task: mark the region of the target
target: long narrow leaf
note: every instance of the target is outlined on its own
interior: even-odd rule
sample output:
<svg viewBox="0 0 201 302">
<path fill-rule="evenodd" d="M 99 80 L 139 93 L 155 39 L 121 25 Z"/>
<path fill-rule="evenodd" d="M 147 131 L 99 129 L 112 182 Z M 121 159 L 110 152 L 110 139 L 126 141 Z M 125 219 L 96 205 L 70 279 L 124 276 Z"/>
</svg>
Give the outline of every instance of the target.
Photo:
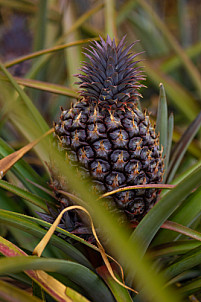
<svg viewBox="0 0 201 302">
<path fill-rule="evenodd" d="M 29 201 L 33 204 L 34 204 L 40 208 L 46 211 L 46 212 L 48 211 L 46 203 L 46 200 L 41 198 L 41 197 L 35 195 L 18 187 L 11 184 L 3 180 L 0 180 L 0 187 L 9 191 Z"/>
<path fill-rule="evenodd" d="M 2 63 L 0 61 L 0 68 L 5 75 L 8 79 L 13 87 L 18 93 L 20 97 L 29 109 L 29 112 L 32 114 L 33 118 L 37 123 L 40 128 L 41 128 L 42 132 L 44 132 L 48 131 L 48 127 L 49 128 L 47 124 L 39 112 L 33 104 L 31 100 L 28 96 L 17 83 L 13 77 L 6 69 Z"/>
<path fill-rule="evenodd" d="M 14 78 L 19 85 L 23 85 L 23 86 L 41 90 L 57 94 L 71 97 L 75 98 L 79 98 L 79 97 L 78 93 L 74 90 L 63 86 L 52 83 L 44 82 L 36 80 L 30 79 L 21 78 L 17 77 L 14 77 Z M 5 77 L 1 77 L 2 80 L 8 81 L 9 80 Z"/>
<path fill-rule="evenodd" d="M 171 278 L 172 278 L 186 270 L 191 268 L 195 266 L 200 264 L 201 260 L 201 245 L 196 248 L 190 251 L 183 256 L 179 257 L 177 260 L 164 270 L 164 272 L 168 279 Z"/>
<path fill-rule="evenodd" d="M 111 276 L 106 267 L 107 266 L 102 266 L 98 268 L 97 271 L 107 284 L 112 292 L 116 300 L 116 302 L 132 302 L 131 296 L 129 294 L 128 290 L 127 290 L 118 284 Z M 115 276 L 121 281 L 120 277 L 117 272 L 116 272 Z M 113 264 L 112 269 L 113 267 L 113 271 L 115 271 L 115 268 Z"/>
<path fill-rule="evenodd" d="M 171 33 L 165 24 L 160 18 L 157 14 L 152 8 L 152 7 L 149 3 L 144 0 L 138 0 L 139 5 L 145 10 L 152 19 L 157 27 L 162 32 L 164 36 L 170 44 L 175 51 L 180 57 L 184 66 L 189 74 L 190 78 L 193 82 L 196 88 L 200 95 L 201 95 L 201 76 L 198 70 L 183 50 L 176 39 Z"/>
<path fill-rule="evenodd" d="M 140 240 L 143 250 L 142 257 L 156 233 L 160 227 L 168 218 L 174 211 L 182 202 L 186 196 L 188 196 L 195 187 L 200 184 L 201 174 L 201 167 L 200 167 L 183 180 L 178 186 L 168 193 L 163 197 L 161 199 L 147 214 L 142 220 L 137 227 L 131 236 L 130 240 L 135 241 L 136 239 Z"/>
<path fill-rule="evenodd" d="M 33 193 L 37 193 L 35 194 L 40 195 L 41 198 L 44 198 L 50 202 L 52 201 L 52 198 L 47 194 L 43 191 L 32 184 L 28 181 L 27 180 L 27 179 L 44 187 L 48 186 L 47 185 L 43 178 L 37 174 L 35 170 L 22 159 L 20 159 L 11 169 L 11 170 L 20 181 L 22 182 L 25 187 Z M 5 157 L 14 152 L 14 149 L 9 146 L 1 137 L 0 139 L 0 158 L 1 158 Z"/>
<path fill-rule="evenodd" d="M 40 258 L 36 256 L 18 256 L 17 260 L 16 262 L 16 257 L 13 257 L 4 259 L 0 259 L 0 274 L 22 272 L 20 271 L 39 270 L 43 270 L 49 272 L 56 272 L 64 275 L 84 289 L 92 300 L 99 302 L 105 301 L 106 302 L 114 302 L 114 299 L 107 287 L 99 276 L 85 267 L 79 264 L 69 261 L 51 258 Z"/>
<path fill-rule="evenodd" d="M 45 273 L 46 272 L 40 271 L 36 272 L 32 270 L 30 270 L 25 272 L 30 278 L 40 286 L 50 295 L 57 301 L 60 302 L 73 302 L 66 296 L 65 292 L 67 288 L 60 282 L 54 278 Z M 7 257 L 12 257 L 10 258 L 6 258 L 2 259 L 5 263 L 9 259 L 12 261 L 13 259 L 15 263 L 17 263 L 16 258 L 17 256 L 17 260 L 21 258 L 22 257 L 27 257 L 26 253 L 10 242 L 1 237 L 0 238 L 0 251 L 3 255 Z M 10 266 L 10 271 L 12 271 L 11 267 Z"/>
<path fill-rule="evenodd" d="M 0 160 L 0 177 L 2 178 L 11 167 L 20 159 L 29 151 L 39 143 L 45 137 L 53 132 L 53 129 L 52 129 L 48 131 L 43 135 L 34 141 L 28 144 L 17 151 L 14 152 L 10 154 L 4 158 Z"/>
<path fill-rule="evenodd" d="M 166 256 L 170 256 L 173 255 L 178 256 L 179 254 L 183 254 L 199 246 L 200 246 L 200 242 L 196 240 L 182 240 L 174 242 L 169 242 L 164 244 L 158 245 L 152 248 L 147 252 L 149 252 L 149 256 L 155 258 Z"/>
<path fill-rule="evenodd" d="M 24 290 L 18 288 L 6 282 L 4 282 L 0 280 L 0 297 L 1 301 L 8 302 L 28 302 L 26 301 L 33 302 L 42 302 L 42 300 L 35 297 L 30 294 L 29 294 Z"/>
<path fill-rule="evenodd" d="M 200 277 L 195 280 L 188 282 L 189 283 L 179 288 L 178 291 L 182 294 L 188 295 L 188 296 L 194 293 L 199 292 L 200 292 L 201 284 L 201 277 Z"/>
<path fill-rule="evenodd" d="M 35 223 L 31 221 L 26 220 L 23 216 L 24 215 L 17 215 L 17 213 L 12 213 L 8 211 L 2 210 L 0 210 L 0 222 L 2 222 L 10 226 L 20 229 L 29 234 L 31 234 L 37 238 L 42 239 L 42 237 L 46 234 L 46 230 L 45 230 Z M 69 258 L 74 260 L 92 269 L 92 265 L 82 253 L 72 245 L 58 237 L 58 236 L 55 235 L 51 237 L 50 243 L 66 253 L 66 254 Z M 49 223 L 45 223 L 46 226 L 50 225 Z"/>
<path fill-rule="evenodd" d="M 156 132 L 159 133 L 159 137 L 160 149 L 164 148 L 163 149 L 163 156 L 165 155 L 167 156 L 167 150 L 168 132 L 168 117 L 167 102 L 166 98 L 165 91 L 163 84 L 161 83 L 159 87 L 160 87 L 160 95 L 159 100 L 157 117 L 156 126 Z M 167 157 L 165 159 L 165 170 L 167 167 Z"/>
<path fill-rule="evenodd" d="M 194 119 L 197 113 L 200 109 L 196 101 L 193 97 L 186 89 L 184 86 L 182 86 L 172 78 L 171 78 L 161 71 L 157 66 L 150 62 L 146 61 L 146 64 L 144 68 L 147 75 L 148 75 L 149 79 L 154 85 L 158 90 L 158 83 L 162 82 L 165 87 L 166 93 L 168 97 L 178 109 L 181 113 L 183 113 L 188 120 L 191 121 Z M 182 98 L 182 103 L 181 101 Z"/>
<path fill-rule="evenodd" d="M 81 45 L 100 38 L 94 38 L 92 39 L 86 39 L 77 41 L 64 44 L 55 46 L 51 48 L 46 49 L 38 51 L 22 57 L 18 58 L 6 63 L 5 66 L 7 68 L 19 63 L 20 63 L 26 60 L 32 59 L 45 54 L 49 54 L 55 52 L 59 51 L 57 50 L 62 50 L 66 48 Z"/>
<path fill-rule="evenodd" d="M 166 167 L 163 179 L 163 182 L 166 182 L 167 172 L 168 170 L 169 160 L 171 152 L 172 142 L 174 126 L 174 118 L 173 114 L 170 114 L 168 121 L 168 133 L 167 148 L 165 162 L 165 167 Z"/>
<path fill-rule="evenodd" d="M 201 125 L 201 111 L 196 118 L 190 125 L 187 129 L 182 136 L 180 140 L 177 144 L 172 155 L 171 160 L 169 165 L 168 174 L 168 182 L 171 182 L 176 172 L 178 167 L 180 164 L 187 149 L 193 138 L 199 129 Z"/>
<path fill-rule="evenodd" d="M 201 185 L 197 190 L 190 195 L 186 200 L 171 217 L 171 221 L 172 221 L 185 226 L 190 226 L 194 221 L 200 217 L 201 213 L 201 202 L 200 204 L 201 196 Z M 154 241 L 154 245 L 156 244 L 160 244 L 178 239 L 179 238 L 179 234 L 165 230 L 160 230 L 159 234 L 157 236 Z"/>
</svg>

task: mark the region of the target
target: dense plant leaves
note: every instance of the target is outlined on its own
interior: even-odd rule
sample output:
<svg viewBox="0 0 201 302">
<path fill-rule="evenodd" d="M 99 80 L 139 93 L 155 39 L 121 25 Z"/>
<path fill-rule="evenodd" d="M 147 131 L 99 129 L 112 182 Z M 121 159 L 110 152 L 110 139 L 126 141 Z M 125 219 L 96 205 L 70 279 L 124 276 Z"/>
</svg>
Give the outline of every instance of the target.
<svg viewBox="0 0 201 302">
<path fill-rule="evenodd" d="M 136 239 L 140 240 L 143 251 L 143 255 L 147 249 L 153 238 L 161 226 L 182 202 L 186 196 L 188 196 L 191 192 L 194 189 L 200 184 L 201 172 L 201 166 L 188 176 L 173 189 L 164 196 L 161 199 L 148 213 L 142 220 L 132 234 L 130 240 L 135 241 Z"/>
<path fill-rule="evenodd" d="M 42 136 L 30 143 L 18 150 L 12 153 L 0 160 L 0 177 L 2 178 L 11 167 L 20 159 L 29 151 L 41 141 L 39 140 L 41 140 L 53 132 L 53 129 L 51 129 L 42 135 Z"/>
<path fill-rule="evenodd" d="M 81 40 L 64 44 L 55 46 L 51 48 L 37 51 L 33 53 L 23 56 L 19 58 L 18 58 L 6 63 L 5 66 L 7 68 L 20 63 L 21 62 L 38 57 L 39 56 L 46 54 L 48 54 L 62 50 L 66 48 L 76 46 L 82 44 L 88 43 L 88 42 L 96 40 L 96 39 L 92 38 L 94 39 L 89 39 Z"/>
<path fill-rule="evenodd" d="M 190 195 L 188 197 L 184 202 L 176 211 L 170 218 L 171 221 L 178 223 L 185 226 L 190 226 L 196 219 L 200 219 L 201 211 L 201 206 L 200 202 L 201 198 L 201 185 L 199 188 Z M 160 230 L 160 231 L 154 241 L 154 245 L 172 241 L 178 239 L 180 234 L 166 230 Z"/>
<path fill-rule="evenodd" d="M 72 299 L 73 302 L 91 302 L 79 293 L 75 291 L 69 287 L 65 290 L 67 291 L 65 292 L 67 296 L 71 299 Z"/>
<path fill-rule="evenodd" d="M 148 250 L 148 253 L 150 257 L 152 257 L 156 258 L 166 256 L 183 254 L 199 246 L 200 246 L 201 243 L 199 241 L 195 240 L 181 240 L 174 242 L 170 242 L 155 246 Z"/>
<path fill-rule="evenodd" d="M 50 196 L 45 192 L 32 184 L 27 180 L 29 180 L 40 185 L 44 187 L 46 187 L 46 183 L 42 177 L 38 174 L 36 172 L 31 166 L 22 159 L 20 159 L 11 169 L 11 170 L 15 175 L 23 184 L 25 187 L 33 193 L 38 193 L 36 194 L 41 196 L 40 197 L 44 198 L 50 202 L 52 200 Z M 1 158 L 5 157 L 14 152 L 14 149 L 9 146 L 1 137 L 0 139 L 0 158 Z"/>
<path fill-rule="evenodd" d="M 48 91 L 48 92 L 61 95 L 68 96 L 75 98 L 79 98 L 79 97 L 78 93 L 74 90 L 57 84 L 40 81 L 31 79 L 20 78 L 18 77 L 14 77 L 15 81 L 20 85 L 44 91 Z M 2 77 L 2 80 L 7 80 L 7 78 Z"/>
<path fill-rule="evenodd" d="M 46 203 L 46 200 L 29 192 L 11 184 L 6 181 L 2 180 L 0 180 L 0 187 L 9 191 L 23 198 L 24 198 L 29 201 L 33 204 L 34 204 L 40 208 L 46 211 L 46 212 L 48 211 Z"/>
<path fill-rule="evenodd" d="M 199 292 L 200 292 L 201 284 L 201 277 L 197 278 L 195 278 L 197 279 L 189 282 L 185 285 L 180 287 L 178 290 L 182 295 L 184 294 L 188 296 L 194 293 Z"/>
<path fill-rule="evenodd" d="M 182 256 L 177 259 L 163 271 L 166 276 L 168 279 L 172 278 L 186 270 L 191 268 L 195 266 L 200 264 L 201 260 L 201 244 L 196 248 L 189 251 L 189 252 Z"/>
<path fill-rule="evenodd" d="M 43 271 L 36 271 L 38 272 L 31 270 L 24 272 L 35 282 L 40 286 L 50 295 L 58 302 L 71 302 L 71 299 L 68 298 L 65 293 L 66 287 L 60 282 L 54 278 L 50 276 Z M 10 258 L 4 258 L 0 259 L 5 263 L 7 263 L 14 260 L 15 264 L 17 264 L 16 257 L 19 259 L 24 256 L 26 259 L 28 255 L 12 243 L 8 241 L 1 237 L 0 238 L 0 251 L 3 255 L 7 257 L 12 257 Z M 10 269 L 12 271 L 11 266 Z"/>
<path fill-rule="evenodd" d="M 21 98 L 26 106 L 29 108 L 30 113 L 31 113 L 33 118 L 36 122 L 42 131 L 43 133 L 49 130 L 49 128 L 47 124 L 39 112 L 33 104 L 31 100 L 28 96 L 23 90 L 17 83 L 13 77 L 6 69 L 2 63 L 0 61 L 0 68 L 5 75 L 6 76 L 13 87 L 18 93 Z"/>
<path fill-rule="evenodd" d="M 201 76 L 198 69 L 196 67 L 182 48 L 175 37 L 173 36 L 171 32 L 165 24 L 160 18 L 149 3 L 144 0 L 140 1 L 138 1 L 139 5 L 143 8 L 152 19 L 154 23 L 157 27 L 163 34 L 164 37 L 178 55 L 179 55 L 184 67 L 189 74 L 191 80 L 195 86 L 199 94 L 201 95 Z"/>
<path fill-rule="evenodd" d="M 29 294 L 24 290 L 18 288 L 6 282 L 0 280 L 0 297 L 1 301 L 8 302 L 25 302 L 29 301 L 30 302 L 42 302 L 42 300 L 35 297 L 30 294 Z"/>
<path fill-rule="evenodd" d="M 132 302 L 131 296 L 130 296 L 128 291 L 117 283 L 111 276 L 106 267 L 107 266 L 101 266 L 96 269 L 100 276 L 102 277 L 109 287 L 115 298 L 117 302 Z M 120 277 L 118 274 L 118 270 L 116 266 L 117 265 L 111 265 L 113 270 L 114 272 L 115 270 L 115 276 L 121 281 Z M 112 264 L 114 264 L 113 262 Z"/>
<path fill-rule="evenodd" d="M 182 173 L 176 177 L 175 178 L 171 183 L 174 185 L 178 185 L 180 183 L 187 177 L 192 173 L 197 170 L 197 169 L 201 167 L 201 160 L 199 161 L 198 161 L 193 165 L 186 170 Z M 166 195 L 169 191 L 169 190 L 164 189 L 160 194 L 160 196 L 161 198 Z"/>
<path fill-rule="evenodd" d="M 197 113 L 198 111 L 199 113 L 199 107 L 192 95 L 187 91 L 185 87 L 180 85 L 180 84 L 173 79 L 169 77 L 159 69 L 156 65 L 146 61 L 146 63 L 145 70 L 148 76 L 150 81 L 154 84 L 155 87 L 158 87 L 158 83 L 162 82 L 165 87 L 165 90 L 168 97 L 178 109 L 186 118 L 187 120 L 192 121 L 195 117 Z M 181 101 L 182 98 L 182 103 Z"/>
<path fill-rule="evenodd" d="M 34 235 L 37 238 L 42 239 L 42 237 L 46 234 L 45 230 L 35 223 L 28 220 L 22 215 L 3 210 L 0 210 L 0 222 L 6 223 L 6 224 L 22 230 L 27 233 Z M 66 254 L 69 258 L 74 260 L 88 267 L 93 269 L 92 265 L 90 263 L 84 255 L 71 244 L 63 240 L 57 236 L 53 235 L 50 241 L 50 243 L 66 253 Z M 51 224 L 47 223 L 46 223 L 47 226 Z"/>
<path fill-rule="evenodd" d="M 77 284 L 87 292 L 87 294 L 92 301 L 101 302 L 103 301 L 108 302 L 114 302 L 114 298 L 107 287 L 99 276 L 85 267 L 79 264 L 69 261 L 51 258 L 40 258 L 36 256 L 18 256 L 17 261 L 15 257 L 8 258 L 4 259 L 0 259 L 0 274 L 22 272 L 20 271 L 38 270 L 42 270 L 50 272 L 56 272 L 67 276 L 71 280 Z M 40 278 L 39 272 L 37 273 Z"/>
</svg>

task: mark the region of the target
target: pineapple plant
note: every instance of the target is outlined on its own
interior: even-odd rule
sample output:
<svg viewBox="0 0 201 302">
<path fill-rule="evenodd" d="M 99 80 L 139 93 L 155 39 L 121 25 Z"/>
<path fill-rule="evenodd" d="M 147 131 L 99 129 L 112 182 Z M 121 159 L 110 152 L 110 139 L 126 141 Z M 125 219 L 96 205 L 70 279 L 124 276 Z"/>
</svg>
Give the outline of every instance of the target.
<svg viewBox="0 0 201 302">
<path fill-rule="evenodd" d="M 174 103 L 180 104 L 180 110 L 175 112 L 176 126 L 174 131 L 173 141 L 176 142 L 184 128 L 180 128 L 181 122 L 193 120 L 170 154 L 171 138 L 173 132 L 173 116 L 170 119 L 159 109 L 156 130 L 160 132 L 164 142 L 164 136 L 168 142 L 168 147 L 164 143 L 165 168 L 162 168 L 163 164 L 154 167 L 153 150 L 159 151 L 159 160 L 164 161 L 158 147 L 157 134 L 154 146 L 151 153 L 151 145 L 148 148 L 149 163 L 152 165 L 152 175 L 167 170 L 162 182 L 172 183 L 170 191 L 162 191 L 160 199 L 149 213 L 137 214 L 137 211 L 130 211 L 126 204 L 120 205 L 118 196 L 125 196 L 122 194 L 114 194 L 102 204 L 103 199 L 97 201 L 91 197 L 87 187 L 83 194 L 83 183 L 79 184 L 74 173 L 68 173 L 69 163 L 79 167 L 79 171 L 91 176 L 94 188 L 101 193 L 113 191 L 108 186 L 106 177 L 113 172 L 125 175 L 126 181 L 115 188 L 127 186 L 128 172 L 125 171 L 127 163 L 139 161 L 136 171 L 136 184 L 143 169 L 148 179 L 151 180 L 144 164 L 146 160 L 140 157 L 134 159 L 131 154 L 137 153 L 136 149 L 130 150 L 129 143 L 136 135 L 125 129 L 133 127 L 123 122 L 129 110 L 137 115 L 144 116 L 145 121 L 149 117 L 137 108 L 140 84 L 144 77 L 138 69 L 135 69 L 135 87 L 129 93 L 128 90 L 132 84 L 127 74 L 124 82 L 116 81 L 124 87 L 115 92 L 115 87 L 112 88 L 112 100 L 115 100 L 114 95 L 119 95 L 119 107 L 107 101 L 103 107 L 103 101 L 108 97 L 97 91 L 100 83 L 93 93 L 91 87 L 84 87 L 88 83 L 95 87 L 93 77 L 97 73 L 101 80 L 104 61 L 98 71 L 93 60 L 96 56 L 94 50 L 99 54 L 99 60 L 104 55 L 100 54 L 100 48 L 107 44 L 107 49 L 117 49 L 119 46 L 111 46 L 113 41 L 93 43 L 89 53 L 93 71 L 86 66 L 80 79 L 82 99 L 67 112 L 71 110 L 73 123 L 77 114 L 75 107 L 79 104 L 79 114 L 86 110 L 87 121 L 82 122 L 87 125 L 73 130 L 69 126 L 69 134 L 55 134 L 60 148 L 69 156 L 67 165 L 61 161 L 62 169 L 58 169 L 63 178 L 54 177 L 56 199 L 48 191 L 48 182 L 49 176 L 46 170 L 41 168 L 43 164 L 46 169 L 46 162 L 49 160 L 49 140 L 37 152 L 37 160 L 40 159 L 40 170 L 32 159 L 36 159 L 36 155 L 30 157 L 28 153 L 26 159 L 19 161 L 15 167 L 6 167 L 11 171 L 5 175 L 5 180 L 0 180 L 0 300 L 8 289 L 19 301 L 52 301 L 48 294 L 53 297 L 54 301 L 68 301 L 71 295 L 79 301 L 189 301 L 200 300 L 200 177 L 201 177 L 199 142 L 195 139 L 184 157 L 184 153 L 201 124 L 201 115 L 194 120 L 197 112 L 193 98 L 190 97 L 184 102 L 186 88 L 190 93 L 193 82 L 190 76 L 185 86 L 183 81 L 183 72 L 178 76 L 179 66 L 174 66 L 176 72 L 169 73 L 165 66 L 167 55 L 171 60 L 171 49 L 164 54 L 160 47 L 164 38 L 158 39 L 158 26 L 155 35 L 153 31 L 151 38 L 153 43 L 143 43 L 150 34 L 148 17 L 144 23 L 144 10 L 127 10 L 130 15 L 129 26 L 129 37 L 132 32 L 136 34 L 136 26 L 132 26 L 130 22 L 142 20 L 141 25 L 144 27 L 140 35 L 137 35 L 146 51 L 146 69 L 150 82 L 148 85 L 164 82 L 172 110 Z M 1 127 L 0 157 L 6 160 L 7 155 L 25 144 L 18 135 L 18 131 L 31 141 L 50 129 L 31 101 L 29 91 L 23 91 L 17 82 L 52 90 L 52 82 L 62 83 L 66 80 L 64 72 L 64 57 L 58 54 L 58 61 L 54 59 L 44 65 L 49 69 L 43 79 L 46 82 L 34 81 L 29 73 L 30 81 L 14 78 L 5 67 L 14 66 L 20 59 L 26 62 L 27 57 L 17 59 L 16 61 L 0 63 L 1 71 L 10 81 L 9 90 L 2 76 L 0 101 L 3 109 L 9 103 L 13 105 L 8 110 L 9 121 Z M 35 205 L 38 211 L 46 212 L 46 220 L 53 222 L 59 212 L 72 201 L 59 194 L 58 188 L 65 189 L 65 182 L 62 181 L 68 179 L 69 185 L 74 183 L 71 188 L 89 207 L 93 207 L 92 216 L 97 227 L 100 225 L 100 233 L 107 230 L 111 237 L 107 251 L 121 264 L 127 281 L 130 276 L 126 269 L 128 266 L 132 275 L 135 278 L 133 288 L 139 291 L 139 295 L 133 296 L 125 288 L 119 287 L 102 264 L 103 263 L 96 253 L 97 247 L 66 231 L 68 230 L 89 241 L 86 235 L 88 231 L 81 219 L 80 212 L 72 211 L 65 215 L 60 225 L 63 229 L 56 228 L 59 236 L 52 235 L 51 242 L 41 257 L 31 255 L 39 241 L 45 235 L 50 225 L 36 216 Z M 102 118 L 98 125 L 102 123 L 106 130 L 107 138 L 105 138 L 111 146 L 107 157 L 99 155 L 102 148 L 95 149 L 93 157 L 88 158 L 88 164 L 79 159 L 79 147 L 72 146 L 73 131 L 83 129 L 87 135 L 89 125 L 89 116 L 94 115 L 95 107 L 98 115 Z M 130 230 L 130 234 L 123 224 L 119 224 L 110 213 L 105 218 L 99 209 L 107 205 L 111 212 L 113 203 L 118 211 L 131 222 L 141 221 L 135 230 Z M 108 136 L 114 129 L 107 127 L 107 117 L 113 116 L 116 121 L 119 116 L 120 122 L 115 128 L 127 131 L 128 138 L 124 134 L 123 138 L 129 142 L 123 147 L 115 145 L 115 139 Z M 141 189 L 140 191 L 126 191 L 128 196 L 134 196 L 133 202 L 137 204 L 137 198 L 143 198 L 144 203 L 148 191 L 153 196 L 152 205 L 155 203 L 158 191 Z M 93 175 L 92 163 L 98 159 L 108 163 L 110 172 L 99 171 L 102 178 L 98 179 Z M 49 113 L 47 109 L 45 117 L 51 126 L 56 107 L 63 101 L 58 97 L 57 102 L 51 100 L 55 100 L 55 95 L 51 95 Z M 126 62 L 133 55 L 125 54 L 125 60 L 118 72 L 122 73 L 130 68 L 137 68 L 132 59 L 127 67 Z M 116 150 L 127 151 L 129 158 L 122 157 L 121 161 L 112 160 L 111 155 Z M 135 132 L 139 127 L 151 130 L 151 123 L 146 125 L 143 119 L 134 118 Z M 56 86 L 57 92 L 60 90 L 60 95 L 78 95 L 68 88 Z M 85 147 L 84 143 L 93 149 L 96 141 L 99 142 L 101 138 L 99 137 L 95 141 L 87 140 L 87 136 L 79 144 Z M 140 156 L 143 154 L 140 152 L 146 145 L 145 136 L 140 132 L 139 137 L 143 138 L 138 149 Z M 139 262 L 145 253 L 151 257 L 151 263 Z M 55 161 L 59 162 L 61 153 L 55 149 L 53 154 Z M 64 117 L 54 126 L 66 128 Z M 78 32 L 83 39 L 92 35 L 86 35 L 86 28 Z M 21 98 L 16 107 L 16 94 L 5 92 L 15 92 L 16 89 Z M 53 206 L 57 203 L 57 211 L 47 209 L 47 203 Z M 96 102 L 96 95 L 103 95 L 102 104 Z M 27 293 L 19 288 L 24 284 L 33 295 Z M 43 270 L 51 273 L 41 274 L 39 270 L 36 275 L 34 272 L 35 269 Z M 54 25 L 60 32 L 61 22 L 55 22 Z M 118 27 L 118 33 L 124 33 L 125 27 Z M 152 107 L 153 94 L 147 95 Z M 117 169 L 123 159 L 125 163 L 121 170 Z M 184 294 L 182 299 L 176 297 L 176 292 Z M 119 271 L 113 266 L 114 273 L 120 276 Z M 74 74 L 76 71 L 71 72 L 67 62 L 68 74 Z M 172 293 L 169 284 L 172 284 L 176 291 Z M 64 136 L 70 143 L 62 144 Z M 24 278 L 24 271 L 28 271 L 28 278 Z M 176 85 L 179 78 L 182 89 Z M 84 101 L 90 109 L 87 111 L 84 107 Z M 137 287 L 137 281 L 143 285 L 140 289 Z M 109 76 L 102 79 L 102 86 Z M 86 78 L 89 74 L 92 78 L 87 82 Z M 127 92 L 123 101 L 123 96 L 119 94 Z M 159 108 L 163 97 L 159 97 Z M 59 72 L 59 62 L 63 68 Z M 168 189 L 169 185 L 159 185 Z M 18 138 L 19 144 L 12 140 Z M 122 14 L 123 8 L 119 9 L 119 13 Z M 2 161 L 0 166 L 6 168 Z M 32 101 L 35 102 L 36 98 L 32 96 Z M 30 56 L 38 56 L 37 52 Z M 14 125 L 15 133 L 11 133 Z M 148 295 L 144 298 L 144 290 Z M 18 245 L 25 251 L 19 250 Z M 119 53 L 124 51 L 125 45 Z M 37 67 L 37 64 L 33 64 L 33 68 Z M 76 44 L 84 41 L 75 41 Z M 1 116 L 4 124 L 4 115 Z M 40 288 L 35 286 L 36 281 Z M 167 280 L 162 279 L 163 274 Z M 160 63 L 157 56 L 160 55 Z M 58 196 L 59 202 L 55 202 Z M 60 279 L 59 289 L 58 291 L 58 283 Z M 135 18 L 140 13 L 139 18 Z M 173 64 L 168 67 L 173 68 Z"/>
<path fill-rule="evenodd" d="M 135 59 L 138 54 L 128 53 L 135 43 L 125 47 L 125 37 L 117 44 L 108 36 L 105 42 L 101 37 L 99 42 L 94 41 L 87 50 L 86 55 L 90 62 L 84 62 L 81 69 L 82 74 L 78 74 L 81 98 L 68 110 L 63 109 L 59 121 L 54 126 L 56 136 L 60 149 L 66 152 L 68 162 L 78 167 L 91 177 L 94 189 L 102 194 L 124 187 L 133 185 L 154 184 L 160 183 L 163 177 L 164 167 L 162 152 L 159 147 L 159 139 L 147 113 L 138 109 L 139 89 L 143 86 L 140 82 L 144 77 Z M 116 193 L 107 199 L 107 208 L 124 214 L 127 220 L 133 223 L 140 221 L 156 202 L 158 194 L 157 189 L 136 189 Z M 69 219 L 64 218 L 62 226 L 71 231 L 76 227 L 75 219 L 79 221 L 79 217 L 75 214 L 66 214 Z M 46 214 L 42 216 L 51 223 L 56 217 L 57 213 L 50 209 L 51 216 Z M 68 184 L 53 180 L 54 187 L 66 188 Z M 60 210 L 70 202 L 60 195 L 61 205 Z M 82 222 L 77 222 L 78 227 Z M 79 227 L 75 233 L 79 233 Z"/>
</svg>

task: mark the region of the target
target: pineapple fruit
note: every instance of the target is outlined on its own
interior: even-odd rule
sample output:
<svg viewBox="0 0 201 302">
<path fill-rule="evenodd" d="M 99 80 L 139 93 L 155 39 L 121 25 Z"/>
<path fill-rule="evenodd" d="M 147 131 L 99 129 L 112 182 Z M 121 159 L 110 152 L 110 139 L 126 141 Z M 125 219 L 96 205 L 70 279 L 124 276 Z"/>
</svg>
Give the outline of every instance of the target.
<svg viewBox="0 0 201 302">
<path fill-rule="evenodd" d="M 71 164 L 78 164 L 91 178 L 94 186 L 101 194 L 126 186 L 148 184 L 156 184 L 162 181 L 164 167 L 163 158 L 159 146 L 159 140 L 147 114 L 140 111 L 137 106 L 137 101 L 140 95 L 139 88 L 144 86 L 138 82 L 144 79 L 135 59 L 138 54 L 133 55 L 129 51 L 135 43 L 125 48 L 125 36 L 117 46 L 108 36 L 105 42 L 101 37 L 100 42 L 94 41 L 85 54 L 90 62 L 84 62 L 81 69 L 82 73 L 78 75 L 81 90 L 80 94 L 82 98 L 68 110 L 63 109 L 59 121 L 55 126 L 55 133 L 61 148 L 66 151 Z M 124 213 L 129 222 L 139 222 L 155 203 L 159 192 L 155 189 L 139 189 L 137 190 L 130 190 L 113 194 L 108 200 L 108 204 L 115 204 L 117 211 Z M 75 213 L 71 216 L 67 215 L 61 226 L 71 230 L 75 229 L 81 223 Z M 71 224 L 71 229 L 66 224 Z"/>
</svg>

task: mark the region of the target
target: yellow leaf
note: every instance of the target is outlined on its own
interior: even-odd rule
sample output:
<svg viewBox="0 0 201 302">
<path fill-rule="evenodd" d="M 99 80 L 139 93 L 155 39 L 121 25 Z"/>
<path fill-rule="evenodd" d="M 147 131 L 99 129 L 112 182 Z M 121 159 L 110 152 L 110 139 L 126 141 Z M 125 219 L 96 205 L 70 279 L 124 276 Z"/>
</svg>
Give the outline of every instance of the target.
<svg viewBox="0 0 201 302">
<path fill-rule="evenodd" d="M 88 216 L 90 220 L 90 224 L 92 229 L 92 232 L 96 240 L 98 246 L 99 252 L 100 252 L 104 262 L 112 278 L 119 284 L 125 288 L 134 292 L 138 294 L 138 292 L 131 288 L 127 286 L 122 282 L 117 279 L 113 271 L 107 255 L 100 241 L 99 240 L 90 214 L 84 207 L 76 205 L 74 205 L 66 208 L 62 210 L 60 214 L 59 214 L 54 222 L 50 228 L 42 239 L 36 247 L 33 252 L 33 255 L 36 255 L 40 257 L 42 253 L 49 241 L 60 221 L 64 213 L 71 210 L 78 209 L 84 211 Z M 120 268 L 122 276 L 123 281 L 124 280 L 124 276 L 122 267 L 121 266 L 113 257 L 109 256 L 109 258 L 113 260 Z"/>
<path fill-rule="evenodd" d="M 0 179 L 4 176 L 9 169 L 19 160 L 29 151 L 36 145 L 45 137 L 54 131 L 54 129 L 52 128 L 41 136 L 41 137 L 35 140 L 27 145 L 23 147 L 19 150 L 12 153 L 0 160 Z"/>
</svg>

